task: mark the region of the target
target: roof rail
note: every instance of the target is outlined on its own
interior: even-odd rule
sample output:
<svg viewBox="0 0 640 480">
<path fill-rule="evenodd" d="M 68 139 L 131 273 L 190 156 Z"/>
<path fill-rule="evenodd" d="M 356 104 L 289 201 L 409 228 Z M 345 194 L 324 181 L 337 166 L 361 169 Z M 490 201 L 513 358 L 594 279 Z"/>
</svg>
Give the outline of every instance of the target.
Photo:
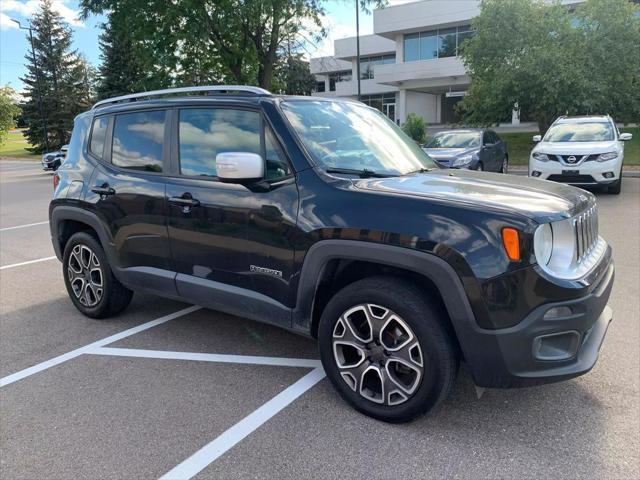
<svg viewBox="0 0 640 480">
<path fill-rule="evenodd" d="M 235 85 L 213 85 L 211 86 L 199 86 L 172 88 L 136 93 L 114 97 L 97 102 L 93 105 L 92 109 L 111 104 L 128 101 L 129 102 L 156 96 L 169 95 L 184 93 L 188 93 L 205 92 L 210 94 L 215 93 L 230 93 L 237 92 L 256 95 L 271 95 L 270 92 L 259 87 Z"/>
</svg>

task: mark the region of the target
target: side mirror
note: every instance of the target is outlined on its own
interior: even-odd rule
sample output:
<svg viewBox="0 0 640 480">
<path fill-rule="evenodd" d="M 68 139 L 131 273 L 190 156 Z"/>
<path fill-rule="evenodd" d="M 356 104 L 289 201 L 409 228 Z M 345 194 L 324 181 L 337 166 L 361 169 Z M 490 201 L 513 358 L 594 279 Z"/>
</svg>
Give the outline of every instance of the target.
<svg viewBox="0 0 640 480">
<path fill-rule="evenodd" d="M 240 184 L 260 181 L 264 176 L 264 162 L 262 156 L 257 154 L 248 152 L 224 152 L 216 155 L 216 164 L 217 176 L 222 182 L 231 183 L 238 183 Z"/>
<path fill-rule="evenodd" d="M 542 136 L 540 135 L 535 135 L 532 137 L 532 141 L 536 143 L 541 141 L 542 140 Z"/>
<path fill-rule="evenodd" d="M 624 141 L 628 141 L 632 140 L 633 136 L 631 133 L 621 133 L 619 137 L 619 140 Z"/>
</svg>

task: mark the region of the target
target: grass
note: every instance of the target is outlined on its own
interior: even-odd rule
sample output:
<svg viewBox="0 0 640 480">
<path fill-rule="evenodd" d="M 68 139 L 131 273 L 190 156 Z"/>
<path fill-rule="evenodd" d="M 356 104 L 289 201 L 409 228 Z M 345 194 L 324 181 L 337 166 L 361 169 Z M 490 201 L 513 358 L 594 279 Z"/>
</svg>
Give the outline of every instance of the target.
<svg viewBox="0 0 640 480">
<path fill-rule="evenodd" d="M 24 130 L 20 129 L 9 131 L 4 143 L 0 145 L 0 158 L 8 157 L 22 159 L 36 160 L 40 158 L 40 155 L 32 153 L 25 148 L 31 147 L 30 146 L 27 140 L 24 136 Z"/>
<path fill-rule="evenodd" d="M 509 157 L 509 163 L 512 165 L 527 165 L 530 152 L 533 146 L 532 137 L 536 133 L 530 132 L 523 132 L 521 133 L 499 133 L 500 137 L 507 142 Z M 640 165 L 640 126 L 633 128 L 620 128 L 621 133 L 629 132 L 633 134 L 633 139 L 625 143 L 625 152 L 624 165 Z"/>
</svg>

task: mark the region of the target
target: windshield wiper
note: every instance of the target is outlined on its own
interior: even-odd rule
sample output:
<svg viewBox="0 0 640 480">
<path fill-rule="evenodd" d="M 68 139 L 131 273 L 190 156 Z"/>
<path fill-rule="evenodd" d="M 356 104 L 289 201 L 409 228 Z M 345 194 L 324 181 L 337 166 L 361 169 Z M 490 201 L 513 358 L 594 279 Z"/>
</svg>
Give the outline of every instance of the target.
<svg viewBox="0 0 640 480">
<path fill-rule="evenodd" d="M 325 170 L 327 173 L 350 174 L 356 175 L 362 178 L 381 178 L 392 177 L 396 175 L 379 173 L 365 168 L 361 170 L 356 169 L 338 168 L 329 168 Z"/>
<path fill-rule="evenodd" d="M 426 173 L 436 169 L 432 167 L 433 168 L 420 168 L 406 173 L 405 175 L 408 175 L 418 173 Z"/>
</svg>

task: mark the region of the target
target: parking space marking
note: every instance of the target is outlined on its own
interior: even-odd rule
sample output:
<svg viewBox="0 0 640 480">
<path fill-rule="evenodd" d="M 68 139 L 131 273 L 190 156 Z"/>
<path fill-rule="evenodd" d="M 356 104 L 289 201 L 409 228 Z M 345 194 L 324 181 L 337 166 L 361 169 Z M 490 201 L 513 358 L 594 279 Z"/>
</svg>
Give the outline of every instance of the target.
<svg viewBox="0 0 640 480">
<path fill-rule="evenodd" d="M 185 480 L 193 477 L 241 441 L 323 379 L 326 375 L 322 368 L 318 367 L 287 388 L 230 428 L 204 447 L 162 476 L 160 480 Z"/>
<path fill-rule="evenodd" d="M 21 225 L 10 227 L 0 228 L 0 232 L 30 227 L 42 225 L 47 224 L 50 222 L 48 221 L 41 221 L 43 222 L 39 222 Z"/>
<path fill-rule="evenodd" d="M 23 379 L 37 373 L 75 358 L 83 354 L 90 353 L 96 349 L 154 327 L 161 324 L 196 311 L 203 307 L 198 306 L 193 306 L 183 309 L 118 333 L 66 353 L 15 373 L 0 379 L 0 388 Z"/>
<path fill-rule="evenodd" d="M 144 358 L 198 361 L 223 363 L 246 364 L 273 366 L 293 367 L 308 368 L 317 368 L 321 366 L 320 360 L 277 357 L 254 356 L 184 352 L 122 348 L 100 347 L 92 350 L 88 350 L 83 353 L 95 355 L 103 355 Z"/>
<path fill-rule="evenodd" d="M 26 265 L 42 262 L 52 260 L 58 258 L 55 256 L 49 256 L 51 257 L 46 257 L 28 261 L 2 266 L 0 266 L 0 270 L 2 270 L 14 268 Z"/>
</svg>

